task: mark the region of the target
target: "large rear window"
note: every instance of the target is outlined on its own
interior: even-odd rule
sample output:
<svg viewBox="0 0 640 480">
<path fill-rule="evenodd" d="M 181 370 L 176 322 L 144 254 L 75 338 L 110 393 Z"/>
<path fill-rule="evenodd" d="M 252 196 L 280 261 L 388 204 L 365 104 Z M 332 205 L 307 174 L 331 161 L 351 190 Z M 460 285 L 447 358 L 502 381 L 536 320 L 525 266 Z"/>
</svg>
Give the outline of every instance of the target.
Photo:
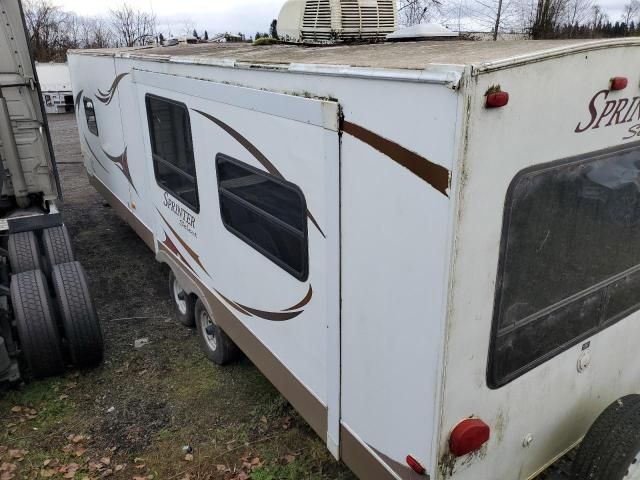
<svg viewBox="0 0 640 480">
<path fill-rule="evenodd" d="M 640 308 L 640 147 L 634 146 L 541 166 L 521 172 L 511 184 L 506 202 L 488 374 L 489 387 L 498 388 L 570 347 L 627 316 Z"/>
</svg>

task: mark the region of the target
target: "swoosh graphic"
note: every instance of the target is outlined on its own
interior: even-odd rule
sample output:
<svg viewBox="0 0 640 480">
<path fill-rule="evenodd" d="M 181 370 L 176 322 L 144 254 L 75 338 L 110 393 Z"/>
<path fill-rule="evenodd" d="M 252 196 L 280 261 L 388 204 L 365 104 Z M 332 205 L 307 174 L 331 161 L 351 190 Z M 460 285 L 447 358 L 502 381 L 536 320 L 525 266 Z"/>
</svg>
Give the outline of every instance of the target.
<svg viewBox="0 0 640 480">
<path fill-rule="evenodd" d="M 344 120 L 342 128 L 344 132 L 363 142 L 387 156 L 409 170 L 416 175 L 428 183 L 438 191 L 448 197 L 447 191 L 449 187 L 449 170 L 442 166 L 436 164 L 396 143 L 360 126 Z"/>
<path fill-rule="evenodd" d="M 104 92 L 98 89 L 98 93 L 95 96 L 100 102 L 106 105 L 109 105 L 113 99 L 116 92 L 118 86 L 122 79 L 128 75 L 129 75 L 129 71 L 118 75 L 114 80 L 111 86 L 107 92 Z"/>
<path fill-rule="evenodd" d="M 182 255 L 177 248 L 173 242 L 165 231 L 165 239 L 162 243 L 166 248 L 178 258 L 197 276 L 196 272 L 195 272 L 191 266 Z"/>
<path fill-rule="evenodd" d="M 293 312 L 286 310 L 279 312 L 270 312 L 261 310 L 246 306 L 237 302 L 232 301 L 217 290 L 215 291 L 228 303 L 234 308 L 245 315 L 254 316 L 267 320 L 274 321 L 285 321 L 293 319 L 302 314 L 304 310 Z"/>
<path fill-rule="evenodd" d="M 206 269 L 202 263 L 199 256 L 181 237 L 173 228 L 162 214 L 159 209 L 155 208 L 160 216 L 170 230 L 187 252 L 193 259 L 203 271 L 209 275 Z"/>
<path fill-rule="evenodd" d="M 105 170 L 105 172 L 109 173 L 108 169 L 102 164 L 93 150 L 85 134 L 84 136 L 83 134 L 85 142 L 89 150 L 92 155 L 94 160 Z"/>
<path fill-rule="evenodd" d="M 309 289 L 308 292 L 304 298 L 297 304 L 287 309 L 283 310 L 283 312 L 287 312 L 300 309 L 304 307 L 311 301 L 313 294 L 313 290 L 311 285 L 309 285 Z"/>
<path fill-rule="evenodd" d="M 203 116 L 217 125 L 232 137 L 239 143 L 272 175 L 282 180 L 287 180 L 275 166 L 264 154 L 247 139 L 238 132 L 228 125 L 220 120 L 202 111 L 195 109 L 192 110 Z M 307 216 L 325 239 L 326 236 L 316 220 L 309 210 L 307 210 Z"/>
<path fill-rule="evenodd" d="M 77 112 L 78 112 L 80 108 L 80 104 L 81 98 L 83 94 L 84 90 L 80 90 L 75 100 L 75 107 Z"/>
<path fill-rule="evenodd" d="M 125 176 L 135 192 L 139 195 L 139 194 L 132 180 L 129 168 L 127 152 L 128 148 L 125 146 L 124 152 L 116 157 L 111 155 L 102 148 L 103 153 L 107 156 L 107 158 L 117 165 Z"/>
</svg>

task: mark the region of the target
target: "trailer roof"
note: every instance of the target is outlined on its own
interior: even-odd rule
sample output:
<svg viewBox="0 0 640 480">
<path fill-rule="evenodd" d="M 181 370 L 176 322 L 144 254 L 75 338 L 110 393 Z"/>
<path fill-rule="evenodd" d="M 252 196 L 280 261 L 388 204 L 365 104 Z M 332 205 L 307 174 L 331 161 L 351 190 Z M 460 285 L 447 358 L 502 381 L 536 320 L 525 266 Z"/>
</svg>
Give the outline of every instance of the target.
<svg viewBox="0 0 640 480">
<path fill-rule="evenodd" d="M 640 39 L 615 39 L 611 40 L 553 40 L 535 41 L 531 40 L 511 41 L 433 41 L 311 47 L 295 45 L 254 46 L 250 44 L 230 43 L 214 43 L 176 46 L 172 47 L 146 47 L 96 50 L 75 50 L 75 54 L 144 58 L 159 61 L 174 61 L 200 63 L 212 63 L 216 60 L 259 65 L 289 65 L 293 64 L 338 65 L 387 69 L 424 69 L 433 64 L 464 65 L 484 65 L 531 58 L 560 55 L 574 51 L 589 50 L 628 45 L 640 45 Z"/>
</svg>

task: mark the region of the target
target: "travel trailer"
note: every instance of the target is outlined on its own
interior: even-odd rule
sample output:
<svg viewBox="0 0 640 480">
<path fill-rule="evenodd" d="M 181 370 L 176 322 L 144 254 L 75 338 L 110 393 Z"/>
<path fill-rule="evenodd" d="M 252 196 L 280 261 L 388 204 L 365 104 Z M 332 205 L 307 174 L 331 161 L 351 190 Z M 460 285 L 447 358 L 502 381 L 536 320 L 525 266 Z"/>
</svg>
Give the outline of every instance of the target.
<svg viewBox="0 0 640 480">
<path fill-rule="evenodd" d="M 47 114 L 73 113 L 74 109 L 74 102 L 68 65 L 65 63 L 37 63 L 36 68 L 40 84 L 43 97 L 45 110 Z"/>
<path fill-rule="evenodd" d="M 222 365 L 244 352 L 296 408 L 332 451 L 362 479 L 513 480 L 534 478 L 583 441 L 572 468 L 574 479 L 613 480 L 635 478 L 640 445 L 640 368 L 635 365 L 640 328 L 640 71 L 640 39 L 621 40 L 478 42 L 451 40 L 309 47 L 294 45 L 207 45 L 75 51 L 69 57 L 86 168 L 91 183 L 171 271 L 169 283 L 180 321 L 196 325 L 205 354 Z"/>
<path fill-rule="evenodd" d="M 93 366 L 101 361 L 103 349 L 100 326 L 87 285 L 83 268 L 75 259 L 69 235 L 56 206 L 61 191 L 37 74 L 29 52 L 23 14 L 19 0 L 2 0 L 0 14 L 0 151 L 2 166 L 0 170 L 0 384 L 15 383 L 27 376 L 40 377 L 62 374 L 69 362 L 79 366 Z"/>
</svg>

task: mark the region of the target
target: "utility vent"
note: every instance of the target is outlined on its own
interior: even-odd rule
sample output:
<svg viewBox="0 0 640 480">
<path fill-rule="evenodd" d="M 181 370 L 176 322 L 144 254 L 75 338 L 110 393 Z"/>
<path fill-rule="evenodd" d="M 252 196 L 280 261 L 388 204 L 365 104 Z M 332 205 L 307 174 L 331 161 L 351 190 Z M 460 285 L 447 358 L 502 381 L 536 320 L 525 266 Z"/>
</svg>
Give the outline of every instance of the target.
<svg viewBox="0 0 640 480">
<path fill-rule="evenodd" d="M 339 41 L 382 40 L 389 34 L 395 31 L 397 26 L 396 0 L 288 0 L 283 7 L 278 22 L 278 30 L 283 40 L 295 42 L 318 43 L 331 43 Z"/>
</svg>

